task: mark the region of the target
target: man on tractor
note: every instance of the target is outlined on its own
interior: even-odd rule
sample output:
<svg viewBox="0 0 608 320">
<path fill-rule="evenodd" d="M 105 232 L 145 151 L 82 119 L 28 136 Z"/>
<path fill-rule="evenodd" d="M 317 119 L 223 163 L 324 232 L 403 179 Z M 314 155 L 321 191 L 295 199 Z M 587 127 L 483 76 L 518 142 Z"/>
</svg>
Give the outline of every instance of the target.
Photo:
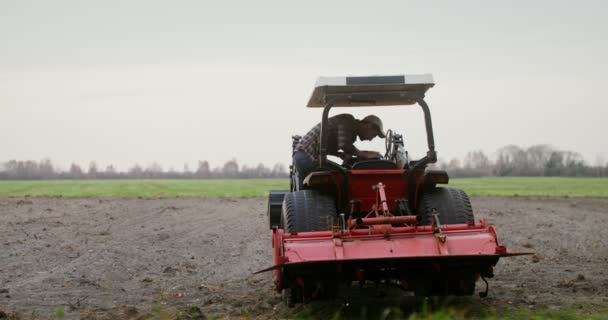
<svg viewBox="0 0 608 320">
<path fill-rule="evenodd" d="M 353 145 L 357 137 L 362 141 L 367 140 L 371 140 L 377 136 L 385 138 L 382 122 L 376 115 L 368 115 L 360 121 L 349 114 L 339 114 L 328 119 L 327 140 L 327 154 L 336 156 L 345 159 L 349 159 L 354 156 L 360 159 L 369 159 L 380 158 L 381 154 L 375 151 L 365 151 L 359 150 Z M 318 167 L 320 154 L 319 143 L 321 128 L 321 123 L 319 123 L 303 136 L 295 147 L 293 155 L 293 162 L 298 173 L 298 180 L 301 188 L 305 177 L 316 168 Z"/>
</svg>

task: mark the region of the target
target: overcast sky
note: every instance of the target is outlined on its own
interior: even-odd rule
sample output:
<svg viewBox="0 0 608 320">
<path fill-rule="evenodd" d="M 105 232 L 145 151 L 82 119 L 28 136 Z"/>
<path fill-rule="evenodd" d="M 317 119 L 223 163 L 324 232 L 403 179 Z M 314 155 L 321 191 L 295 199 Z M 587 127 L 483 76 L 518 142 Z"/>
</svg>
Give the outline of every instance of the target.
<svg viewBox="0 0 608 320">
<path fill-rule="evenodd" d="M 490 155 L 499 148 L 510 143 L 525 147 L 545 142 L 557 148 L 580 152 L 591 165 L 601 157 L 608 158 L 607 104 L 608 44 L 608 9 L 605 1 L 369 1 L 365 2 L 345 1 L 234 1 L 18 1 L 0 0 L 0 161 L 49 158 L 66 168 L 72 161 L 85 166 L 94 159 L 103 167 L 111 162 L 124 170 L 136 162 L 145 166 L 155 161 L 164 167 L 180 169 L 187 162 L 193 168 L 197 160 L 209 160 L 214 167 L 234 157 L 242 164 L 290 162 L 291 134 L 303 134 L 321 119 L 321 110 L 304 108 L 318 76 L 433 73 L 437 85 L 427 93 L 433 119 L 437 150 L 440 158 L 463 157 L 468 150 L 481 149 Z M 354 115 L 376 114 L 386 121 L 384 126 L 405 134 L 407 147 L 414 156 L 422 156 L 426 151 L 422 111 L 416 107 L 356 109 Z M 372 144 L 358 144 L 362 148 L 383 148 L 383 140 Z M 333 109 L 333 115 L 353 109 Z"/>
</svg>

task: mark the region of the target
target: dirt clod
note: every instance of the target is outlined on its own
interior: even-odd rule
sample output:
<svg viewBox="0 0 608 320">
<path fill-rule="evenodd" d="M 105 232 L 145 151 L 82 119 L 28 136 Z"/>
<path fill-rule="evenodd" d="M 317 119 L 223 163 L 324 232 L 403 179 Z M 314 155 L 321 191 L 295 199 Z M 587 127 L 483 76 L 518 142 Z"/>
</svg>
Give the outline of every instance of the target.
<svg viewBox="0 0 608 320">
<path fill-rule="evenodd" d="M 170 266 L 168 266 L 163 270 L 163 274 L 169 275 L 171 276 L 175 276 L 178 272 L 178 270 Z"/>
</svg>

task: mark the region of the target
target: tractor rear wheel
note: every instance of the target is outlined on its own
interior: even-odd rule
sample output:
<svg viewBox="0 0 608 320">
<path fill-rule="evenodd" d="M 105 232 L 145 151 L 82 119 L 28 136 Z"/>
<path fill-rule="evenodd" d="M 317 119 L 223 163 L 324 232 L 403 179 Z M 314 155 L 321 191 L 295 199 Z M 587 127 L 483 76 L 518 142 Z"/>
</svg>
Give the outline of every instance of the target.
<svg viewBox="0 0 608 320">
<path fill-rule="evenodd" d="M 308 232 L 315 231 L 330 231 L 337 217 L 335 202 L 332 196 L 321 193 L 315 190 L 299 190 L 301 191 L 291 192 L 286 194 L 283 203 L 281 217 L 281 225 L 286 233 Z"/>
<path fill-rule="evenodd" d="M 315 190 L 299 190 L 301 191 L 290 192 L 286 194 L 283 202 L 281 216 L 281 221 L 280 225 L 286 233 L 310 232 L 315 231 L 326 231 L 331 230 L 337 217 L 335 202 L 332 196 L 321 193 Z M 297 283 L 295 275 L 283 274 L 286 279 L 287 287 L 283 289 L 283 297 L 286 304 L 290 307 L 297 303 L 307 301 L 311 298 L 313 279 L 306 279 L 306 286 L 302 287 Z M 332 283 L 328 282 L 322 284 L 325 290 L 329 290 L 333 289 Z"/>
<path fill-rule="evenodd" d="M 457 224 L 473 224 L 475 220 L 471 204 L 469 198 L 464 191 L 457 189 L 440 187 L 426 191 L 420 198 L 420 203 L 418 209 L 418 214 L 422 225 L 432 225 L 432 217 L 433 209 L 436 209 L 439 215 L 439 220 L 442 225 Z M 417 295 L 432 296 L 457 295 L 472 295 L 474 292 L 476 279 L 474 271 L 464 270 L 451 270 L 449 275 L 443 274 L 433 274 L 428 276 L 425 283 L 421 286 Z"/>
<path fill-rule="evenodd" d="M 422 194 L 420 198 L 420 203 L 418 209 L 418 214 L 421 219 L 421 225 L 432 225 L 432 214 L 434 208 L 439 214 L 439 220 L 441 224 L 469 224 L 475 222 L 473 211 L 469 198 L 463 190 L 450 188 L 443 188 L 439 187 L 430 190 Z"/>
</svg>

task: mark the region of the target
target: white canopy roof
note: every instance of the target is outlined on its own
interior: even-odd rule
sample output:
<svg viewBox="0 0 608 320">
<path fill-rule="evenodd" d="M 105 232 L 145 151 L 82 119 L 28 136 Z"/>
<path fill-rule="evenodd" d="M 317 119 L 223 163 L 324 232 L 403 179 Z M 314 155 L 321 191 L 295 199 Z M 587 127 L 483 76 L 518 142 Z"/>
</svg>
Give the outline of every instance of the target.
<svg viewBox="0 0 608 320">
<path fill-rule="evenodd" d="M 376 106 L 407 105 L 417 103 L 410 98 L 412 93 L 423 96 L 428 89 L 434 86 L 434 81 L 431 74 L 423 74 L 419 75 L 364 76 L 342 77 L 321 77 L 316 81 L 315 88 L 307 105 L 309 107 L 324 107 L 328 101 L 333 100 L 335 106 Z"/>
</svg>

